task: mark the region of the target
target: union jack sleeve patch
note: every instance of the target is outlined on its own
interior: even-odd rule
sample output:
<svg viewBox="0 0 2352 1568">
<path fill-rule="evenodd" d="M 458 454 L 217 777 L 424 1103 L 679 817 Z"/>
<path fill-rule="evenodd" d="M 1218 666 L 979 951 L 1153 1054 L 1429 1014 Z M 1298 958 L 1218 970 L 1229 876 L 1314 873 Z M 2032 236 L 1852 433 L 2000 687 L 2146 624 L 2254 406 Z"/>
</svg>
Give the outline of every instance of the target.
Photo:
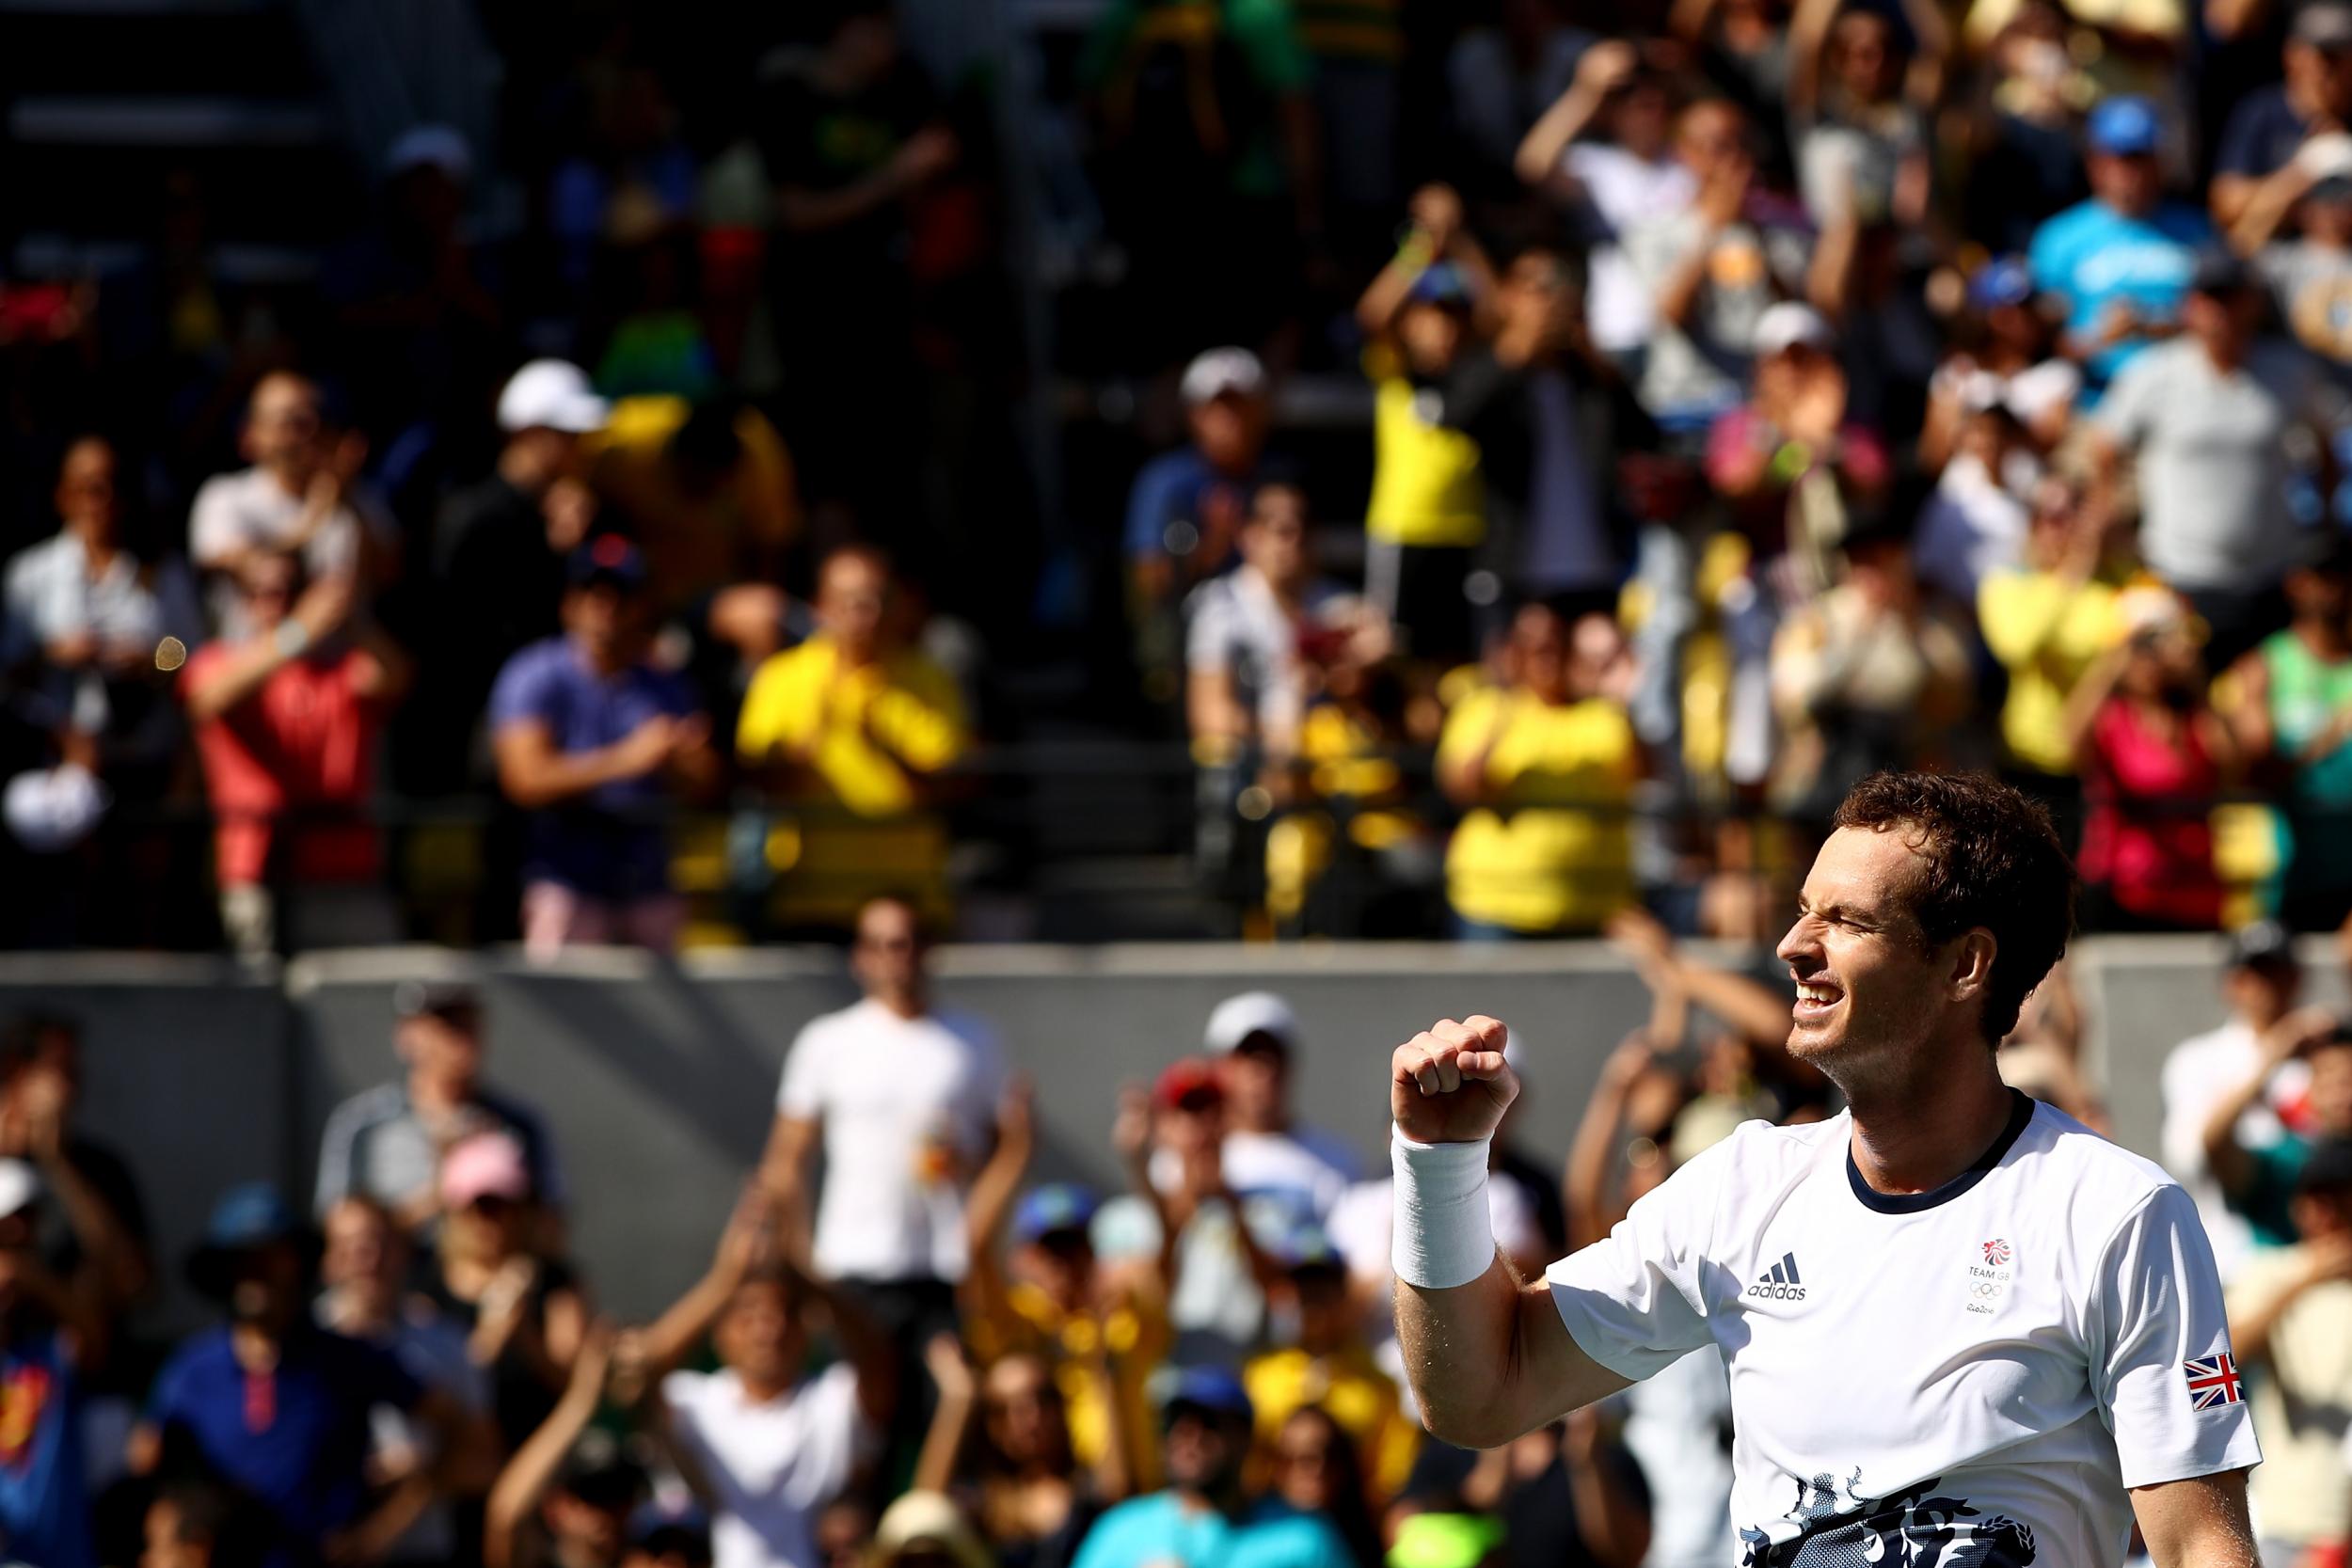
<svg viewBox="0 0 2352 1568">
<path fill-rule="evenodd" d="M 2207 1358 L 2191 1358 L 2185 1361 L 2184 1368 L 2193 1409 L 2199 1411 L 2241 1403 L 2244 1398 L 2241 1375 L 2231 1354 L 2225 1352 Z"/>
</svg>

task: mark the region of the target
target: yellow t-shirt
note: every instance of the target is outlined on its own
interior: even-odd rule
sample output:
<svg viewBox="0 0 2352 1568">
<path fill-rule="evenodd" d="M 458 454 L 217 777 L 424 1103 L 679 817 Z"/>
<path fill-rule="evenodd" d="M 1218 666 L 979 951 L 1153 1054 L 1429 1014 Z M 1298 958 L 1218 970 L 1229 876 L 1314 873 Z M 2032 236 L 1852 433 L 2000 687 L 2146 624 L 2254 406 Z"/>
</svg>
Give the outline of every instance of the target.
<svg viewBox="0 0 2352 1568">
<path fill-rule="evenodd" d="M 2075 770 L 2062 723 L 2066 697 L 2090 665 L 2124 637 L 2126 628 L 2117 608 L 2118 590 L 2096 578 L 2075 586 L 2053 573 L 1997 569 L 1981 579 L 1979 592 L 1979 620 L 1988 648 L 2009 672 L 2010 687 L 2000 718 L 2003 738 L 2011 755 L 2024 765 L 2051 775 L 2070 775 Z"/>
<path fill-rule="evenodd" d="M 706 492 L 686 487 L 664 457 L 669 443 L 692 411 L 685 398 L 648 394 L 614 403 L 606 427 L 582 438 L 582 454 L 592 489 L 636 523 L 656 603 L 668 610 L 769 568 L 795 533 L 798 517 L 797 483 L 791 454 L 772 424 L 755 409 L 741 409 L 733 423 L 743 457 L 727 483 Z"/>
<path fill-rule="evenodd" d="M 1331 1357 L 1316 1357 L 1294 1346 L 1253 1357 L 1244 1369 L 1244 1381 L 1254 1413 L 1257 1446 L 1262 1456 L 1271 1455 L 1282 1425 L 1294 1412 L 1310 1405 L 1321 1405 L 1354 1441 L 1375 1505 L 1395 1496 L 1409 1478 L 1418 1449 L 1419 1426 L 1404 1416 L 1396 1384 L 1360 1349 Z"/>
<path fill-rule="evenodd" d="M 1038 1286 L 1019 1282 L 1007 1291 L 1002 1313 L 976 1315 L 965 1335 L 976 1358 L 983 1367 L 1011 1353 L 1038 1355 L 1049 1365 L 1065 1403 L 1073 1453 L 1083 1466 L 1096 1465 L 1108 1449 L 1114 1416 L 1121 1424 L 1127 1460 L 1138 1492 L 1157 1486 L 1159 1436 L 1147 1392 L 1147 1383 L 1172 1345 L 1172 1333 L 1162 1303 L 1132 1292 L 1106 1312 L 1064 1313 Z"/>
<path fill-rule="evenodd" d="M 2344 1463 L 2344 1412 L 2352 1407 L 2352 1282 L 2335 1280 L 2310 1287 L 2293 1300 L 2273 1325 L 2267 1356 L 2249 1366 L 2251 1409 L 2265 1461 L 2252 1474 L 2249 1490 L 2262 1535 L 2304 1545 L 2342 1540 L 2352 1528 L 2352 1473 Z M 2256 1256 L 2229 1289 L 2230 1317 L 2239 1320 L 2256 1304 L 2273 1297 L 2304 1262 L 2301 1248 L 2285 1248 Z"/>
<path fill-rule="evenodd" d="M 1415 388 L 1391 350 L 1376 348 L 1365 352 L 1364 368 L 1375 388 L 1375 470 L 1366 524 L 1368 537 L 1395 545 L 1424 547 L 1476 546 L 1485 534 L 1485 499 L 1479 445 L 1472 436 L 1436 422 L 1425 393 Z"/>
<path fill-rule="evenodd" d="M 1639 766 L 1639 744 L 1624 709 L 1598 697 L 1554 707 L 1518 690 L 1491 688 L 1470 694 L 1450 715 L 1440 737 L 1438 763 L 1442 769 L 1475 752 L 1495 736 L 1486 766 L 1486 782 L 1501 792 L 1500 804 L 1472 809 L 1455 829 L 1445 861 L 1450 901 L 1460 916 L 1525 932 L 1597 929 L 1609 915 L 1633 900 L 1629 809 Z"/>
<path fill-rule="evenodd" d="M 747 691 L 738 723 L 737 751 L 746 763 L 759 764 L 780 749 L 811 754 L 811 768 L 836 802 L 861 817 L 886 817 L 911 812 L 919 802 L 914 775 L 933 773 L 954 762 L 969 744 L 961 704 L 951 677 L 920 653 L 902 652 L 857 670 L 842 671 L 836 646 L 821 632 L 796 647 L 772 656 L 759 667 Z"/>
</svg>

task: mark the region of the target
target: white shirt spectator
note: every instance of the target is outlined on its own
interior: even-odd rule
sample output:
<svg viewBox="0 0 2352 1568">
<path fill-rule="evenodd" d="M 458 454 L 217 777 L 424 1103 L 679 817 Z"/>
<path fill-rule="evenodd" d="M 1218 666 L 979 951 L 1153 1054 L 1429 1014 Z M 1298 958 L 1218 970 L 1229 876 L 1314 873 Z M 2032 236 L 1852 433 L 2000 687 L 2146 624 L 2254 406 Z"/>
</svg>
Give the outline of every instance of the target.
<svg viewBox="0 0 2352 1568">
<path fill-rule="evenodd" d="M 879 1281 L 930 1278 L 957 1282 L 965 1273 L 964 1181 L 986 1151 L 1003 1076 L 995 1042 L 974 1022 L 931 1014 L 907 1020 L 870 999 L 807 1023 L 787 1053 L 777 1101 L 783 1116 L 821 1122 L 825 1172 L 816 1220 L 815 1262 L 826 1276 Z"/>
<path fill-rule="evenodd" d="M 213 476 L 198 491 L 191 512 L 189 554 L 198 566 L 211 570 L 224 565 L 241 551 L 282 547 L 294 540 L 307 512 L 306 497 L 288 492 L 268 470 L 255 467 Z M 315 531 L 305 551 L 305 563 L 313 576 L 347 574 L 357 569 L 363 527 L 376 524 L 358 507 L 336 508 Z"/>
<path fill-rule="evenodd" d="M 202 619 L 191 576 L 176 558 L 146 564 L 119 549 L 104 571 L 92 578 L 86 542 L 76 532 L 64 531 L 24 549 L 8 563 L 5 580 L 6 656 L 11 662 L 35 657 L 46 645 L 83 633 L 102 646 L 135 646 L 151 654 L 167 634 L 192 647 L 202 636 Z M 96 671 L 42 668 L 31 696 L 40 708 L 27 717 L 46 728 L 70 723 L 87 734 L 106 731 L 114 716 L 103 675 Z"/>
<path fill-rule="evenodd" d="M 2163 1164 L 2193 1197 L 2210 1241 L 2220 1277 L 2226 1285 L 2237 1276 L 2257 1248 L 2248 1221 L 2230 1207 L 2203 1158 L 2203 1131 L 2216 1104 L 2249 1078 L 2262 1060 L 2255 1030 L 2234 1019 L 2217 1029 L 2180 1042 L 2167 1056 L 2159 1077 L 2163 1116 L 2159 1144 Z M 2249 1148 L 2269 1147 L 2286 1132 L 2273 1108 L 2299 1098 L 2308 1083 L 2309 1066 L 2298 1060 L 2284 1065 L 2273 1078 L 2266 1096 L 2269 1103 L 2249 1108 L 2238 1124 L 2237 1136 Z"/>
<path fill-rule="evenodd" d="M 1936 488 L 1922 510 L 1915 541 L 1915 566 L 1921 580 L 1965 605 L 1976 605 L 1978 584 L 1991 572 L 2019 565 L 2027 527 L 2027 514 L 2016 492 L 1992 472 L 1975 452 L 1962 452 L 1947 463 Z"/>
<path fill-rule="evenodd" d="M 1295 739 L 1303 714 L 1306 693 L 1298 653 L 1299 627 L 1332 618 L 1352 599 L 1337 585 L 1317 579 L 1305 589 L 1296 619 L 1285 609 L 1263 575 L 1247 562 L 1196 589 L 1187 603 L 1186 667 L 1190 673 L 1224 674 L 1233 682 L 1235 700 L 1253 714 L 1261 740 L 1287 748 Z"/>
<path fill-rule="evenodd" d="M 1577 143 L 1564 154 L 1563 167 L 1581 187 L 1611 236 L 1590 251 L 1586 317 L 1595 346 L 1605 352 L 1623 352 L 1645 343 L 1657 320 L 1653 295 L 1626 256 L 1618 239 L 1631 230 L 1673 216 L 1689 209 L 1698 194 L 1695 175 L 1670 154 L 1653 161 L 1607 144 Z"/>
<path fill-rule="evenodd" d="M 1688 1354 L 1654 1377 L 1637 1383 L 1624 1394 L 1629 1412 L 1622 1430 L 1624 1443 L 1642 1469 L 1651 1497 L 1652 1537 L 1644 1568 L 1722 1568 L 1740 1560 L 1740 1545 L 1730 1520 L 1731 1460 L 1726 1441 L 1731 1420 L 1728 1375 L 1721 1348 L 1708 1345 Z"/>
<path fill-rule="evenodd" d="M 713 1568 L 822 1568 L 813 1533 L 813 1520 L 848 1484 L 871 1434 L 858 1404 L 858 1383 L 853 1368 L 839 1362 L 802 1383 L 782 1399 L 763 1403 L 751 1402 L 734 1370 L 673 1372 L 662 1380 L 661 1394 L 677 1445 L 696 1462 L 715 1496 L 711 1541 Z"/>
</svg>

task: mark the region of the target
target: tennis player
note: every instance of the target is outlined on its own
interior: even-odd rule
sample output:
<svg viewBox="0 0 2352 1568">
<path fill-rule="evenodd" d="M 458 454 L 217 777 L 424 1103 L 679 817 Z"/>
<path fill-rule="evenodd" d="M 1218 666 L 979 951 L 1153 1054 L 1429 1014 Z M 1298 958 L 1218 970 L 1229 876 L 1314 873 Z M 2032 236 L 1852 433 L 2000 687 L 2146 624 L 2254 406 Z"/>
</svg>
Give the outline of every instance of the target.
<svg viewBox="0 0 2352 1568">
<path fill-rule="evenodd" d="M 1651 1375 L 1711 1341 L 1730 1367 L 1735 1513 L 1746 1568 L 2110 1568 L 2123 1560 L 2135 1518 L 2158 1568 L 2249 1568 L 2258 1562 L 2245 1504 L 2245 1471 L 2260 1460 L 2207 1241 L 2190 1197 L 2155 1166 L 2003 1085 L 1993 1053 L 2065 945 L 2072 926 L 2073 873 L 2044 814 L 2016 791 L 1983 777 L 1882 773 L 1851 792 L 1803 887 L 1797 921 L 1777 947 L 1795 989 L 1789 1051 L 1820 1068 L 1845 1095 L 1847 1112 L 1808 1127 L 1749 1122 L 1638 1201 L 1611 1235 L 1521 1282 L 1496 1254 L 1486 1221 L 1486 1141 L 1518 1090 L 1497 1019 L 1440 1022 L 1394 1052 L 1391 1080 L 1398 1328 L 1414 1391 L 1432 1431 L 1457 1445 L 1488 1448 Z"/>
</svg>

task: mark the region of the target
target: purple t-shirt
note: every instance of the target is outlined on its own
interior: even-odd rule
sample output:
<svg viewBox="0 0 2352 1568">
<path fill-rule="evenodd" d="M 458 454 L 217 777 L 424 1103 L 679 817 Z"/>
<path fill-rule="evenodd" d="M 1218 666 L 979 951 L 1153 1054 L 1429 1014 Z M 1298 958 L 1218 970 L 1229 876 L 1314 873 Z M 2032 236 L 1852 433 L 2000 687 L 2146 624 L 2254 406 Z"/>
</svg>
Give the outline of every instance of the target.
<svg viewBox="0 0 2352 1568">
<path fill-rule="evenodd" d="M 607 679 L 590 670 L 565 637 L 532 643 L 516 653 L 501 670 L 490 699 L 493 731 L 522 720 L 545 723 L 558 751 L 568 755 L 618 743 L 650 717 L 690 717 L 699 708 L 684 680 L 641 663 Z M 624 901 L 668 891 L 664 786 L 658 774 L 606 784 L 590 793 L 533 815 L 526 877 L 557 882 L 591 897 Z"/>
</svg>

